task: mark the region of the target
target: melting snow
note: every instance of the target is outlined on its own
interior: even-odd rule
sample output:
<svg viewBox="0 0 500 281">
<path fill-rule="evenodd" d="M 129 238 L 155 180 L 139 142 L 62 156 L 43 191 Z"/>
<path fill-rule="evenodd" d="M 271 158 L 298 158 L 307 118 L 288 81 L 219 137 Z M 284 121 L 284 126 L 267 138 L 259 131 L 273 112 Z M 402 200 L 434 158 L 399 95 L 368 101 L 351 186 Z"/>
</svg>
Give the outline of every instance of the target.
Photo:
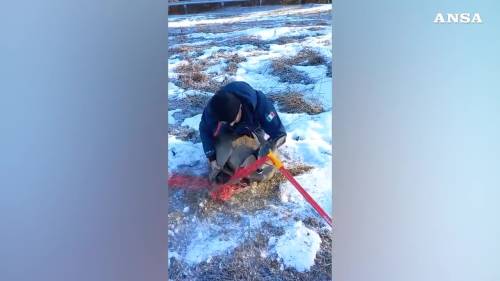
<svg viewBox="0 0 500 281">
<path fill-rule="evenodd" d="M 183 141 L 179 139 L 174 136 L 169 136 L 168 139 L 169 154 L 168 155 L 168 168 L 169 172 L 177 169 L 183 166 L 192 166 L 196 160 L 200 160 L 205 157 L 203 151 L 201 143 L 194 144 L 191 142 Z M 198 155 L 198 158 L 195 156 Z"/>
<path fill-rule="evenodd" d="M 300 161 L 303 163 L 319 167 L 323 166 L 331 161 L 331 157 L 332 139 L 331 140 L 332 131 L 331 120 L 332 116 L 332 112 L 326 112 L 316 115 L 279 113 L 279 115 L 287 131 L 287 140 L 285 144 L 285 152 L 290 155 L 293 159 Z M 325 178 L 325 182 L 331 182 L 331 178 Z M 331 194 L 331 183 L 329 183 L 330 192 Z"/>
<path fill-rule="evenodd" d="M 168 122 L 169 126 L 171 124 L 175 124 L 176 120 L 173 116 L 174 113 L 181 111 L 180 109 L 174 109 L 176 110 L 168 111 Z"/>
<path fill-rule="evenodd" d="M 320 236 L 314 231 L 304 226 L 302 222 L 298 221 L 291 227 L 286 230 L 285 234 L 280 237 L 276 243 L 276 252 L 286 266 L 290 267 L 294 267 L 297 271 L 302 272 L 309 270 L 312 265 L 314 265 L 314 260 L 320 248 L 321 240 Z"/>
<path fill-rule="evenodd" d="M 332 215 L 332 187 L 331 183 L 332 173 L 332 169 L 331 162 L 327 162 L 324 167 L 317 168 L 313 169 L 311 173 L 297 176 L 296 179 L 301 185 L 326 212 Z M 280 199 L 284 202 L 292 202 L 299 206 L 303 210 L 307 209 L 311 212 L 315 212 L 309 204 L 297 190 L 293 185 L 287 182 L 280 186 Z"/>
<path fill-rule="evenodd" d="M 198 130 L 199 126 L 199 124 L 201 121 L 202 114 L 199 114 L 192 117 L 188 118 L 187 118 L 183 121 L 181 125 L 183 126 L 187 126 L 196 130 Z"/>
<path fill-rule="evenodd" d="M 213 256 L 220 255 L 230 251 L 239 245 L 240 241 L 240 235 L 233 235 L 236 233 L 222 233 L 218 227 L 210 226 L 204 224 L 200 224 L 193 230 L 194 236 L 188 245 L 185 257 L 185 261 L 191 264 L 196 264 L 209 259 Z"/>
</svg>

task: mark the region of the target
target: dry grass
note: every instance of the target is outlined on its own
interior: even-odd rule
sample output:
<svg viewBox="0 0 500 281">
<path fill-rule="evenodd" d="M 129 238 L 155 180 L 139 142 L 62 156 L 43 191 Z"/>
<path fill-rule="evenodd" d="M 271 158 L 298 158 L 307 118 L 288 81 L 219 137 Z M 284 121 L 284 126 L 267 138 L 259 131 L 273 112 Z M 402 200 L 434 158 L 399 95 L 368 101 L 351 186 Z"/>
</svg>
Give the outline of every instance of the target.
<svg viewBox="0 0 500 281">
<path fill-rule="evenodd" d="M 321 65 L 326 63 L 325 59 L 321 54 L 314 50 L 310 48 L 305 48 L 300 51 L 295 56 L 284 59 L 284 63 L 291 65 L 299 65 L 303 66 L 308 65 Z"/>
<path fill-rule="evenodd" d="M 192 51 L 196 50 L 196 48 L 194 46 L 190 45 L 179 45 L 181 46 L 172 47 L 168 49 L 168 52 L 169 56 L 182 54 L 186 54 Z"/>
<path fill-rule="evenodd" d="M 317 254 L 313 268 L 319 272 L 326 273 L 327 280 L 331 280 L 332 266 L 332 249 L 333 245 L 332 240 L 332 235 L 331 231 L 323 228 L 318 233 L 322 241 L 321 244 L 320 250 Z"/>
<path fill-rule="evenodd" d="M 233 62 L 232 62 L 228 63 L 228 64 L 226 68 L 226 73 L 233 75 L 235 75 L 237 71 L 238 67 L 238 64 Z"/>
<path fill-rule="evenodd" d="M 259 37 L 253 36 L 242 36 L 237 38 L 231 39 L 231 43 L 239 45 L 246 45 L 246 44 L 255 46 L 261 49 L 268 49 L 267 42 L 263 40 L 262 41 Z"/>
<path fill-rule="evenodd" d="M 321 113 L 325 111 L 321 104 L 317 102 L 311 100 L 307 100 L 302 93 L 291 91 L 293 92 L 279 93 L 271 93 L 267 95 L 268 98 L 277 103 L 281 111 L 288 113 L 306 113 L 310 115 L 313 115 Z"/>
<path fill-rule="evenodd" d="M 216 34 L 217 33 L 226 33 L 231 32 L 237 29 L 238 28 L 233 25 L 221 24 L 207 24 L 203 25 L 199 25 L 195 28 L 194 32 L 199 33 L 212 33 Z"/>
<path fill-rule="evenodd" d="M 321 27 L 314 26 L 312 27 L 307 28 L 308 31 L 316 31 L 325 30 L 323 29 L 325 28 Z"/>
<path fill-rule="evenodd" d="M 274 281 L 278 280 L 289 281 L 303 281 L 308 280 L 322 281 L 331 280 L 332 263 L 331 260 L 331 238 L 328 231 L 323 230 L 318 232 L 322 240 L 321 247 L 316 256 L 315 263 L 309 271 L 301 273 L 291 268 L 283 268 L 277 258 L 277 255 L 268 253 L 268 249 L 269 237 L 282 235 L 284 232 L 282 228 L 278 228 L 264 223 L 262 227 L 258 232 L 251 233 L 250 237 L 232 251 L 231 255 L 213 257 L 209 262 L 205 261 L 191 268 L 175 259 L 170 259 L 169 276 L 172 280 L 214 280 L 220 280 L 227 281 L 231 280 L 252 281 L 256 280 L 263 281 Z"/>
<path fill-rule="evenodd" d="M 222 85 L 218 82 L 212 80 L 212 76 L 203 72 L 209 66 L 209 62 L 206 60 L 195 60 L 189 59 L 184 63 L 181 64 L 175 69 L 178 74 L 178 78 L 175 84 L 180 87 L 186 89 L 192 89 L 215 93 L 220 87 Z"/>
<path fill-rule="evenodd" d="M 269 252 L 269 237 L 278 237 L 284 234 L 284 228 L 264 222 L 258 230 L 251 230 L 244 242 L 239 245 L 229 254 L 221 255 L 212 257 L 210 261 L 204 261 L 194 266 L 190 266 L 174 258 L 170 258 L 169 275 L 170 280 L 186 281 L 203 280 L 244 280 L 266 280 L 270 281 L 281 280 L 287 281 L 318 280 L 331 280 L 331 233 L 328 229 L 322 228 L 317 218 L 306 218 L 303 223 L 308 227 L 317 231 L 322 240 L 321 247 L 316 256 L 315 264 L 309 271 L 301 273 L 292 268 L 283 268 L 276 254 Z M 243 209 L 247 212 L 268 207 L 269 199 L 277 199 L 278 186 L 285 181 L 284 177 L 277 173 L 270 181 L 259 184 L 254 190 L 238 194 L 229 201 L 223 203 L 205 199 L 206 193 L 190 192 L 183 192 L 182 197 L 190 208 L 190 212 L 196 213 L 200 219 L 209 219 L 214 222 L 220 221 L 221 225 L 229 220 L 236 224 L 242 220 L 240 214 Z M 169 215 L 169 225 L 189 224 L 190 216 L 178 211 L 171 211 Z M 310 171 L 314 167 L 297 163 L 289 163 L 291 173 L 296 176 Z"/>
<path fill-rule="evenodd" d="M 300 42 L 305 38 L 309 36 L 307 35 L 300 35 L 298 36 L 286 36 L 277 38 L 273 40 L 266 42 L 269 44 L 275 44 L 282 45 L 292 43 Z"/>
<path fill-rule="evenodd" d="M 226 74 L 235 75 L 238 68 L 238 64 L 247 60 L 246 58 L 241 56 L 236 53 L 230 52 L 228 52 L 224 50 L 219 50 L 211 55 L 208 59 L 209 60 L 214 63 L 218 63 L 222 59 L 226 60 L 227 64 L 225 71 L 226 71 Z"/>
<path fill-rule="evenodd" d="M 232 54 L 228 59 L 228 64 L 226 68 L 226 71 L 228 74 L 235 75 L 238 68 L 238 64 L 242 62 L 246 61 L 246 58 L 242 57 L 235 53 L 236 54 Z"/>
<path fill-rule="evenodd" d="M 241 62 L 246 60 L 246 58 L 242 57 L 235 53 L 229 53 L 222 50 L 217 52 L 216 52 L 207 58 L 199 59 L 186 58 L 185 62 L 176 67 L 175 71 L 178 73 L 178 79 L 174 80 L 174 83 L 179 87 L 186 89 L 199 90 L 214 93 L 221 87 L 232 81 L 232 78 L 225 77 L 223 81 L 221 82 L 214 80 L 215 74 L 210 74 L 205 72 L 209 66 L 219 64 L 222 57 L 228 61 L 228 65 L 226 69 L 227 73 L 234 75 L 237 69 L 237 65 Z"/>
<path fill-rule="evenodd" d="M 184 119 L 197 115 L 202 113 L 209 100 L 211 96 L 202 94 L 188 94 L 182 98 L 173 99 L 169 99 L 168 104 L 168 110 L 180 109 L 180 111 L 174 113 L 173 116 L 177 122 L 174 124 L 170 124 L 168 127 L 168 134 L 174 135 L 181 139 L 185 141 L 200 142 L 199 132 L 195 129 L 180 125 Z"/>
<path fill-rule="evenodd" d="M 210 96 L 206 95 L 196 94 L 189 94 L 183 99 L 187 104 L 188 108 L 193 108 L 191 107 L 200 108 L 205 108 L 205 107 L 210 99 Z"/>
<path fill-rule="evenodd" d="M 205 107 L 208 103 L 211 97 L 210 95 L 202 94 L 186 94 L 185 97 L 177 99 L 169 99 L 168 106 L 170 110 L 178 109 L 182 109 L 183 111 L 174 114 L 174 117 L 178 120 L 193 116 L 202 112 Z"/>
<path fill-rule="evenodd" d="M 274 59 L 271 64 L 272 74 L 279 77 L 280 82 L 298 84 L 310 84 L 315 82 L 305 73 L 296 69 L 291 65 L 284 59 Z"/>
<path fill-rule="evenodd" d="M 281 58 L 276 59 L 272 61 L 271 66 L 273 75 L 279 76 L 281 82 L 295 83 L 308 84 L 314 83 L 314 80 L 310 78 L 307 74 L 294 68 L 294 65 L 300 66 L 315 65 L 323 65 L 327 63 L 325 59 L 321 54 L 314 50 L 310 48 L 304 48 L 294 56 Z"/>
<path fill-rule="evenodd" d="M 277 187 L 283 183 L 287 180 L 281 173 L 277 172 L 270 180 L 259 183 L 255 189 L 255 193 L 261 195 L 268 196 L 272 194 L 276 194 L 278 191 Z M 308 172 L 314 168 L 308 165 L 302 164 L 292 164 L 288 169 L 293 176 L 297 176 Z"/>
<path fill-rule="evenodd" d="M 229 216 L 241 211 L 250 212 L 260 210 L 267 209 L 270 202 L 279 198 L 279 186 L 287 180 L 277 171 L 274 176 L 267 181 L 260 182 L 255 186 L 247 188 L 243 192 L 235 194 L 228 202 L 222 202 L 211 200 L 211 199 L 206 202 L 200 210 L 200 215 L 203 217 L 212 217 L 215 215 L 223 213 Z M 296 163 L 288 165 L 290 166 L 289 171 L 295 176 L 305 173 L 314 168 L 307 165 Z M 234 219 L 237 220 L 236 216 Z"/>
<path fill-rule="evenodd" d="M 171 135 L 175 136 L 180 139 L 184 141 L 189 141 L 195 143 L 197 143 L 201 141 L 200 136 L 198 130 L 193 130 L 195 129 L 185 126 L 168 125 L 168 134 Z"/>
</svg>

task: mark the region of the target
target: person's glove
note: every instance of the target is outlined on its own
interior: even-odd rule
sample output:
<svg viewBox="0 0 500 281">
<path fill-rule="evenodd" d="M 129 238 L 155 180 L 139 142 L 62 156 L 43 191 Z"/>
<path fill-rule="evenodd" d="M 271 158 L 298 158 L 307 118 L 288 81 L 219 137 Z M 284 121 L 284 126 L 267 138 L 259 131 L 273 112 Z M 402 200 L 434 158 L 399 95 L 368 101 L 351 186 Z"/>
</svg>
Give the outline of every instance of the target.
<svg viewBox="0 0 500 281">
<path fill-rule="evenodd" d="M 274 151 L 279 147 L 284 144 L 284 143 L 286 139 L 286 135 L 284 135 L 282 136 L 274 139 L 270 139 L 265 142 L 259 149 L 257 157 L 259 158 L 266 155 L 271 151 Z"/>
</svg>

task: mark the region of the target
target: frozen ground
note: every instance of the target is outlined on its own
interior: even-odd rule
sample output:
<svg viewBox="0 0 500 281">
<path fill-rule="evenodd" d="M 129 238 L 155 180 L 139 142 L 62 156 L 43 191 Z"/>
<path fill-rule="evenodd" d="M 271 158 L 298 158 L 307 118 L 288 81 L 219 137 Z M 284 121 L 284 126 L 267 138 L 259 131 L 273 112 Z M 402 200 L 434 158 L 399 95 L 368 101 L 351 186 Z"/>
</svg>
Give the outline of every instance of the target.
<svg viewBox="0 0 500 281">
<path fill-rule="evenodd" d="M 332 214 L 331 162 L 332 158 L 331 122 L 332 92 L 331 5 L 304 5 L 300 6 L 281 6 L 230 8 L 204 14 L 169 16 L 169 174 L 207 175 L 208 168 L 199 139 L 198 125 L 203 107 L 217 88 L 233 80 L 246 81 L 253 87 L 264 92 L 275 102 L 288 133 L 287 142 L 279 151 L 286 166 L 292 168 L 297 179 L 327 212 Z M 227 202 L 221 203 L 212 201 L 205 190 L 169 189 L 169 280 L 331 280 L 331 230 L 292 186 L 277 175 L 271 182 L 237 195 Z"/>
</svg>

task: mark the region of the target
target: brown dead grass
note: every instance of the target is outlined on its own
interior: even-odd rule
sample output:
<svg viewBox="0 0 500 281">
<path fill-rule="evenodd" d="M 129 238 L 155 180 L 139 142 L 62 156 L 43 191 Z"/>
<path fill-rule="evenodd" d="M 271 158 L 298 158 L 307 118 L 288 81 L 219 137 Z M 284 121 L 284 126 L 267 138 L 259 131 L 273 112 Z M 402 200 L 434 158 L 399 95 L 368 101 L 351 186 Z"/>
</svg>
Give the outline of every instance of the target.
<svg viewBox="0 0 500 281">
<path fill-rule="evenodd" d="M 215 63 L 220 63 L 218 62 L 222 59 L 226 60 L 227 64 L 226 70 L 226 74 L 235 75 L 238 68 L 238 64 L 247 60 L 246 58 L 241 56 L 236 53 L 230 52 L 228 52 L 224 50 L 219 50 L 211 55 L 208 59 L 209 60 Z"/>
<path fill-rule="evenodd" d="M 205 72 L 208 67 L 220 63 L 220 59 L 224 58 L 228 60 L 228 66 L 226 70 L 228 74 L 234 75 L 236 72 L 238 63 L 246 60 L 247 59 L 234 53 L 228 53 L 223 51 L 219 51 L 211 55 L 210 57 L 202 59 L 197 59 L 187 58 L 185 62 L 176 67 L 175 71 L 178 73 L 178 79 L 174 80 L 174 84 L 181 88 L 188 89 L 199 90 L 214 93 L 221 87 L 234 80 L 228 76 L 221 82 L 214 80 L 216 74 L 209 74 Z"/>
<path fill-rule="evenodd" d="M 314 101 L 305 99 L 304 95 L 302 93 L 291 91 L 293 92 L 279 93 L 271 93 L 267 95 L 269 99 L 277 103 L 281 111 L 288 113 L 306 113 L 310 115 L 313 115 L 321 113 L 325 111 L 319 102 Z"/>
<path fill-rule="evenodd" d="M 269 252 L 269 238 L 284 235 L 284 228 L 264 222 L 258 230 L 252 230 L 247 239 L 229 254 L 225 255 L 213 256 L 210 261 L 204 261 L 194 266 L 190 266 L 174 258 L 170 258 L 169 275 L 170 280 L 186 281 L 203 280 L 241 280 L 245 281 L 262 280 L 274 281 L 278 278 L 285 281 L 320 280 L 331 280 L 332 262 L 331 254 L 332 246 L 331 233 L 328 229 L 322 228 L 317 218 L 308 218 L 303 221 L 306 226 L 317 231 L 322 240 L 321 247 L 316 256 L 315 263 L 308 272 L 298 272 L 292 268 L 283 268 L 276 255 Z M 277 198 L 278 186 L 286 180 L 280 174 L 276 174 L 270 181 L 260 184 L 253 190 L 257 191 L 240 193 L 227 202 L 217 202 L 210 199 L 200 199 L 207 195 L 194 192 L 186 192 L 182 197 L 190 207 L 190 212 L 194 212 L 202 219 L 221 220 L 221 225 L 228 220 L 236 222 L 241 221 L 240 213 L 241 209 L 249 211 L 268 207 L 269 197 Z M 187 223 L 190 217 L 180 212 L 170 212 L 169 217 L 169 224 L 180 224 Z M 310 171 L 314 167 L 298 163 L 289 163 L 291 173 L 296 176 Z"/>
<path fill-rule="evenodd" d="M 188 103 L 188 107 L 205 108 L 205 107 L 210 99 L 210 96 L 198 94 L 188 94 L 184 99 L 185 102 Z"/>
<path fill-rule="evenodd" d="M 247 60 L 243 57 L 235 53 L 236 54 L 232 54 L 228 59 L 228 66 L 226 67 L 226 71 L 228 74 L 235 75 L 238 68 L 238 64 Z"/>
<path fill-rule="evenodd" d="M 319 272 L 326 273 L 327 280 L 331 280 L 332 266 L 332 251 L 333 247 L 332 238 L 332 234 L 329 230 L 322 228 L 318 233 L 322 241 L 321 244 L 320 250 L 317 254 L 313 268 Z"/>
<path fill-rule="evenodd" d="M 326 63 L 326 61 L 324 57 L 318 52 L 310 48 L 305 48 L 300 51 L 295 56 L 289 57 L 284 60 L 284 63 L 291 65 L 299 65 L 303 66 L 308 65 L 321 65 Z"/>
<path fill-rule="evenodd" d="M 288 63 L 286 59 L 274 59 L 271 64 L 272 74 L 280 78 L 280 82 L 298 84 L 310 84 L 314 82 L 307 74 L 294 68 Z"/>
<path fill-rule="evenodd" d="M 172 47 L 168 49 L 168 53 L 170 56 L 175 55 L 181 54 L 185 54 L 195 50 L 195 47 L 190 45 L 179 45 L 181 46 Z"/>
<path fill-rule="evenodd" d="M 232 39 L 230 39 L 228 43 L 230 42 L 231 44 L 238 45 L 246 45 L 246 44 L 255 46 L 260 49 L 265 49 L 265 50 L 269 49 L 268 43 L 266 41 L 262 40 L 258 37 L 254 36 L 243 36 Z"/>
<path fill-rule="evenodd" d="M 270 180 L 259 183 L 256 189 L 256 193 L 261 195 L 268 196 L 274 194 L 279 190 L 276 188 L 287 180 L 281 173 L 277 172 Z M 287 168 L 293 176 L 301 175 L 308 172 L 314 168 L 308 165 L 302 164 L 295 164 L 288 168 Z"/>
<path fill-rule="evenodd" d="M 178 78 L 176 81 L 177 86 L 186 89 L 192 89 L 215 93 L 220 87 L 220 83 L 212 80 L 213 76 L 203 72 L 209 65 L 208 60 L 196 60 L 188 59 L 185 63 L 181 64 L 175 69 L 178 74 Z"/>
<path fill-rule="evenodd" d="M 189 142 L 197 143 L 201 141 L 200 136 L 198 131 L 192 128 L 184 126 L 180 126 L 170 125 L 168 127 L 168 134 L 171 135 L 175 136 L 180 139 L 184 141 L 191 141 Z"/>
<path fill-rule="evenodd" d="M 225 33 L 232 32 L 238 30 L 240 30 L 244 27 L 240 26 L 243 25 L 242 23 L 237 26 L 233 24 L 207 24 L 199 25 L 194 28 L 193 32 L 198 33 L 214 33 L 212 34 Z"/>
<path fill-rule="evenodd" d="M 223 213 L 229 215 L 242 210 L 246 212 L 267 209 L 270 201 L 277 200 L 279 197 L 279 186 L 287 180 L 277 171 L 274 176 L 267 181 L 261 182 L 254 186 L 246 188 L 245 190 L 240 193 L 235 194 L 228 202 L 222 202 L 209 199 L 200 210 L 200 215 L 203 217 L 212 217 L 217 214 Z M 310 171 L 314 167 L 298 163 L 291 163 L 289 170 L 292 175 L 296 176 Z"/>
<path fill-rule="evenodd" d="M 251 233 L 250 237 L 232 251 L 231 255 L 213 257 L 209 262 L 205 261 L 191 268 L 174 259 L 170 259 L 169 276 L 172 280 L 220 280 L 224 281 L 235 280 L 247 281 L 262 280 L 275 281 L 278 276 L 279 280 L 288 281 L 303 281 L 308 280 L 322 281 L 331 280 L 332 265 L 331 252 L 332 248 L 331 237 L 328 230 L 322 230 L 318 232 L 322 240 L 321 247 L 316 256 L 315 263 L 308 272 L 298 272 L 291 268 L 283 268 L 277 258 L 277 255 L 268 252 L 269 238 L 273 236 L 277 237 L 285 233 L 283 229 L 264 223 L 257 233 Z"/>
<path fill-rule="evenodd" d="M 281 45 L 298 42 L 302 41 L 305 38 L 309 36 L 305 35 L 301 35 L 299 36 L 286 36 L 277 38 L 273 40 L 266 42 L 269 44 L 276 44 Z"/>
<path fill-rule="evenodd" d="M 181 113 L 174 114 L 174 117 L 178 117 L 179 120 L 185 118 L 193 116 L 200 113 L 205 107 L 208 103 L 211 97 L 210 95 L 202 94 L 186 94 L 185 97 L 177 99 L 170 99 L 168 104 L 169 110 L 180 109 L 185 110 Z M 181 114 L 183 116 L 177 116 Z"/>
<path fill-rule="evenodd" d="M 188 60 L 200 55 L 204 52 L 203 51 L 211 47 L 213 44 L 192 45 L 190 44 L 180 44 L 182 45 L 177 45 L 168 49 L 168 52 L 169 56 L 178 56 L 182 59 L 184 59 Z"/>
<path fill-rule="evenodd" d="M 325 59 L 321 54 L 314 50 L 310 48 L 305 48 L 300 51 L 294 56 L 275 59 L 272 61 L 271 66 L 273 75 L 279 76 L 281 82 L 295 83 L 308 84 L 314 83 L 314 80 L 310 78 L 307 74 L 294 68 L 294 65 L 300 66 L 317 65 L 323 65 L 327 63 Z"/>
</svg>

